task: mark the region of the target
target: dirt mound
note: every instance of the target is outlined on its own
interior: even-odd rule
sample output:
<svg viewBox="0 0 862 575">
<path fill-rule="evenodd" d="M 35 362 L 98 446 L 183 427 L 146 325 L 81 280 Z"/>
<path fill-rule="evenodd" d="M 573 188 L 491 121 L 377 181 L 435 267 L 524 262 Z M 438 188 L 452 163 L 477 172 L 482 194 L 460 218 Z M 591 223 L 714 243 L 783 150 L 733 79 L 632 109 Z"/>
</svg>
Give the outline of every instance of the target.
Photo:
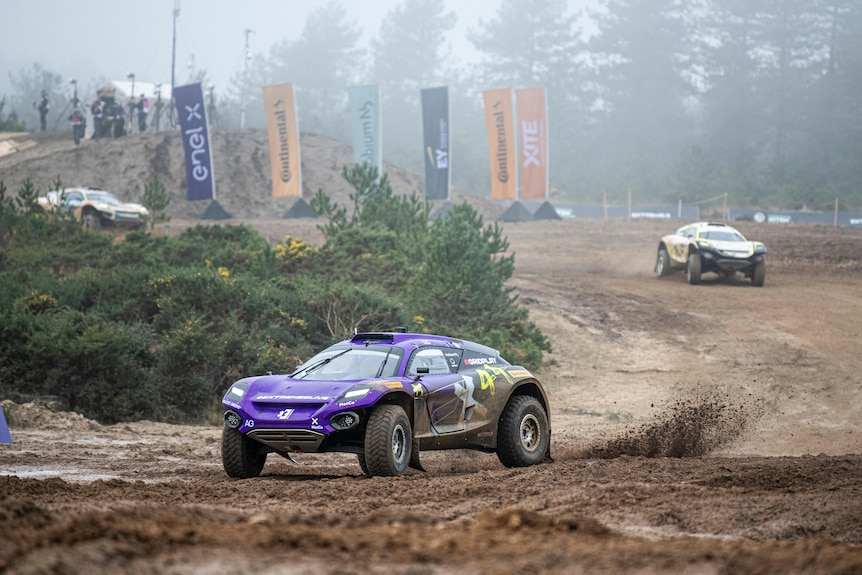
<svg viewBox="0 0 862 575">
<path fill-rule="evenodd" d="M 201 219 L 209 205 L 208 201 L 186 202 L 184 155 L 180 133 L 163 131 L 140 133 L 117 139 L 95 141 L 86 140 L 79 146 L 56 133 L 32 135 L 36 146 L 0 158 L 0 175 L 13 194 L 28 177 L 42 193 L 49 190 L 54 179 L 59 176 L 66 186 L 85 186 L 112 191 L 124 200 L 140 202 L 146 184 L 155 174 L 163 184 L 171 200 L 166 213 L 174 219 Z M 263 130 L 216 130 L 211 133 L 216 197 L 223 210 L 235 218 L 282 218 L 295 202 L 295 198 L 273 198 L 267 135 Z M 341 175 L 342 167 L 353 165 L 352 147 L 337 140 L 317 134 L 303 133 L 300 139 L 302 155 L 302 198 L 308 202 L 320 188 L 340 205 L 349 206 L 349 195 L 352 189 Z M 385 161 L 383 167 L 396 194 L 414 194 L 424 198 L 424 178 Z M 452 190 L 452 202 L 469 201 L 485 219 L 495 220 L 502 209 L 489 200 L 461 190 Z M 432 202 L 432 211 L 446 202 Z"/>
<path fill-rule="evenodd" d="M 88 430 L 98 430 L 103 427 L 98 423 L 74 412 L 55 410 L 45 404 L 37 402 L 30 402 L 19 404 L 8 400 L 2 401 L 2 406 L 7 416 L 9 427 L 13 429 L 67 430 L 83 431 Z"/>
</svg>

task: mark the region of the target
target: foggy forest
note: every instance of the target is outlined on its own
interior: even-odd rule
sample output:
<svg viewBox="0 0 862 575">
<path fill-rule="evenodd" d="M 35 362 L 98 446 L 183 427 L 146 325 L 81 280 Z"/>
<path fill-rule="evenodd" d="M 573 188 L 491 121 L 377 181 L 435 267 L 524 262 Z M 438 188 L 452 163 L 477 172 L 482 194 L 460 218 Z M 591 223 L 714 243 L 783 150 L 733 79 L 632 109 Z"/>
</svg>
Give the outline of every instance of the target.
<svg viewBox="0 0 862 575">
<path fill-rule="evenodd" d="M 467 34 L 479 57 L 465 64 L 457 57 L 447 35 L 455 26 L 458 16 L 436 0 L 403 0 L 385 16 L 367 47 L 358 24 L 348 18 L 342 1 L 330 0 L 311 11 L 300 34 L 252 55 L 221 92 L 208 92 L 210 125 L 217 130 L 239 129 L 242 109 L 245 129 L 265 129 L 261 86 L 285 82 L 295 83 L 300 131 L 318 133 L 351 143 L 347 88 L 352 85 L 379 84 L 382 98 L 384 160 L 422 173 L 420 89 L 435 86 L 449 86 L 452 132 L 452 186 L 479 196 L 490 196 L 490 171 L 481 92 L 491 88 L 544 86 L 547 90 L 549 118 L 551 201 L 623 202 L 630 193 L 640 201 L 697 203 L 726 193 L 735 205 L 793 209 L 831 210 L 837 198 L 843 210 L 862 206 L 862 1 L 843 0 L 599 0 L 585 13 L 573 11 L 568 0 L 506 0 Z M 54 110 L 64 109 L 73 97 L 72 87 L 62 73 L 36 63 L 9 73 L 11 93 L 0 95 L 0 130 L 33 129 L 40 123 L 31 101 L 42 88 L 52 93 Z M 77 88 L 85 99 L 103 79 L 80 79 Z M 207 84 L 207 70 L 197 70 L 197 80 Z M 67 131 L 67 121 L 53 127 Z"/>
</svg>

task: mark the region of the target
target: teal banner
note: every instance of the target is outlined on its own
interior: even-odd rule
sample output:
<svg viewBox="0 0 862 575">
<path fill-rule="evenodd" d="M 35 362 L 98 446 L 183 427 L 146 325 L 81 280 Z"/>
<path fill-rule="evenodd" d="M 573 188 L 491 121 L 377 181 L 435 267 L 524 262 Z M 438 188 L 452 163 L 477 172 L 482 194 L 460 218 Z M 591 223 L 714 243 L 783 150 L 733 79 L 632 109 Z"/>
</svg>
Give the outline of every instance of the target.
<svg viewBox="0 0 862 575">
<path fill-rule="evenodd" d="M 433 88 L 421 90 L 424 140 L 425 171 L 426 179 L 426 200 L 448 200 L 450 188 L 450 139 L 448 86 Z"/>
<path fill-rule="evenodd" d="M 382 174 L 382 141 L 380 100 L 378 85 L 365 85 L 349 87 L 349 102 L 352 131 L 354 158 L 356 164 L 366 163 L 377 168 L 378 174 Z"/>
</svg>

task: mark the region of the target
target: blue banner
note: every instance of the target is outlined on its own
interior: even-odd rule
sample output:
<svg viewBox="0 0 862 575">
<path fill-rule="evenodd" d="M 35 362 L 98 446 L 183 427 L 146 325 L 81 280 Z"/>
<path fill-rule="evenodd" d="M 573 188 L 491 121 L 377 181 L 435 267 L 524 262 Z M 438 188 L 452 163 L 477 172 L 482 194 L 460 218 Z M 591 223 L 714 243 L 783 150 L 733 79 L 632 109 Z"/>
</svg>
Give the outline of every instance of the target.
<svg viewBox="0 0 862 575">
<path fill-rule="evenodd" d="M 423 123 L 426 188 L 426 200 L 448 200 L 450 185 L 450 139 L 448 86 L 433 88 L 421 90 Z"/>
<path fill-rule="evenodd" d="M 349 87 L 349 101 L 354 157 L 355 164 L 366 163 L 377 168 L 378 174 L 382 174 L 382 148 L 381 115 L 378 85 L 366 85 Z"/>
<path fill-rule="evenodd" d="M 13 442 L 11 435 L 9 431 L 4 412 L 2 407 L 0 407 L 0 443 L 5 444 L 12 444 Z"/>
<path fill-rule="evenodd" d="M 187 200 L 192 201 L 210 199 L 215 199 L 215 189 L 212 165 L 212 150 L 208 131 L 202 87 L 200 83 L 174 87 L 173 93 L 178 115 L 184 148 L 187 186 Z"/>
</svg>

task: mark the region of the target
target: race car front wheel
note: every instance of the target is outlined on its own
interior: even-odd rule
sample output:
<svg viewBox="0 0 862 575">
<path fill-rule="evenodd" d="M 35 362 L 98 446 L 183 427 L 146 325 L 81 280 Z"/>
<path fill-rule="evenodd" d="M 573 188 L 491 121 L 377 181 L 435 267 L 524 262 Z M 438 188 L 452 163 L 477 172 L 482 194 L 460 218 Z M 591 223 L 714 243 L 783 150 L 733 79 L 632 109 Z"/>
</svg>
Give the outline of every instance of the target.
<svg viewBox="0 0 862 575">
<path fill-rule="evenodd" d="M 534 396 L 514 396 L 508 403 L 500 419 L 498 430 L 497 449 L 497 455 L 502 464 L 508 467 L 524 467 L 541 463 L 544 459 L 548 451 L 550 442 L 550 428 L 547 416 L 543 406 Z"/>
<path fill-rule="evenodd" d="M 101 221 L 99 215 L 93 212 L 89 212 L 83 216 L 82 223 L 85 231 L 93 231 L 98 230 L 101 226 Z"/>
<path fill-rule="evenodd" d="M 397 405 L 379 405 L 370 415 L 366 431 L 365 442 L 365 471 L 368 476 L 394 476 L 402 474 L 407 468 L 410 462 L 413 442 L 410 420 L 403 408 Z"/>
<path fill-rule="evenodd" d="M 257 450 L 260 446 L 257 442 L 236 430 L 228 427 L 223 427 L 222 452 L 223 466 L 228 476 L 236 478 L 246 478 L 257 477 L 261 472 L 266 460 L 266 453 L 261 454 Z"/>
<path fill-rule="evenodd" d="M 763 287 L 765 280 L 765 261 L 761 261 L 754 264 L 751 275 L 752 285 L 755 287 Z"/>
<path fill-rule="evenodd" d="M 693 253 L 695 254 L 690 254 L 687 261 L 686 272 L 688 282 L 692 285 L 696 285 L 700 283 L 701 279 L 701 259 L 699 254 Z"/>
</svg>

